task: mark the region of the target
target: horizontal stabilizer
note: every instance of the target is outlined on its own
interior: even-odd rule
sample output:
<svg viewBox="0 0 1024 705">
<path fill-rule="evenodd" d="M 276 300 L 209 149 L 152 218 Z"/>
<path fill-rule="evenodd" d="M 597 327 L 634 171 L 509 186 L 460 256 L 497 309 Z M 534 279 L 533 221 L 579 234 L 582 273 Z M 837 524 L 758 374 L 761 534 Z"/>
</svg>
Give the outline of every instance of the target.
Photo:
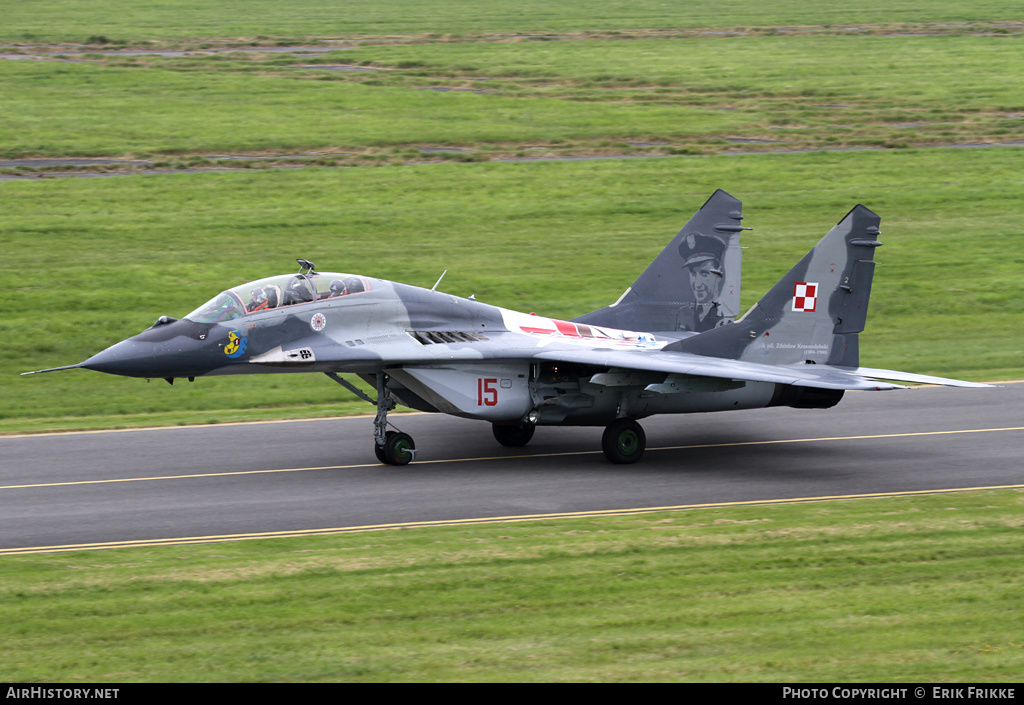
<svg viewBox="0 0 1024 705">
<path fill-rule="evenodd" d="M 992 387 L 996 385 L 959 380 L 935 376 L 924 375 L 885 369 L 857 367 L 859 368 L 842 368 L 844 372 L 867 378 L 882 380 L 889 380 L 922 384 L 930 384 L 947 386 L 979 388 Z"/>
</svg>

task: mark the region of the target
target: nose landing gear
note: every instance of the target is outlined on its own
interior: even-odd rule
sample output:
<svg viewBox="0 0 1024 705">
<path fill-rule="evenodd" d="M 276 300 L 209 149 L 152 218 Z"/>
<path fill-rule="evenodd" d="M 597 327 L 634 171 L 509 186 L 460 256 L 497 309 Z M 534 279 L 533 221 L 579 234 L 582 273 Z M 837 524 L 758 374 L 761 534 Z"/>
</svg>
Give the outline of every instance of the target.
<svg viewBox="0 0 1024 705">
<path fill-rule="evenodd" d="M 411 436 L 405 433 L 387 430 L 387 413 L 395 408 L 396 404 L 390 395 L 386 387 L 387 381 L 387 375 L 382 372 L 376 374 L 377 400 L 377 412 L 374 423 L 375 455 L 381 463 L 399 466 L 406 465 L 415 458 L 415 444 Z"/>
<path fill-rule="evenodd" d="M 376 405 L 377 413 L 374 422 L 374 454 L 381 463 L 399 466 L 407 464 L 415 459 L 415 443 L 409 434 L 387 429 L 387 414 L 397 406 L 386 387 L 389 376 L 383 372 L 376 373 L 376 401 L 334 372 L 326 372 L 327 376 L 366 401 Z"/>
</svg>

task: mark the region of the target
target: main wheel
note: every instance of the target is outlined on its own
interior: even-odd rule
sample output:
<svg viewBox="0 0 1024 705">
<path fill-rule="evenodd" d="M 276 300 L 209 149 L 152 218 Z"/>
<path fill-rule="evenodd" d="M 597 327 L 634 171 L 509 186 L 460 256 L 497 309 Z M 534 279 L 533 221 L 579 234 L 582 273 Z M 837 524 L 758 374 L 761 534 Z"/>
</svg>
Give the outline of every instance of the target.
<svg viewBox="0 0 1024 705">
<path fill-rule="evenodd" d="M 505 425 L 493 424 L 492 429 L 495 439 L 502 445 L 508 447 L 521 447 L 526 445 L 533 437 L 535 430 L 535 425 L 531 424 Z"/>
<path fill-rule="evenodd" d="M 389 434 L 383 449 L 384 461 L 389 464 L 399 466 L 408 464 L 413 458 L 415 449 L 415 445 L 412 438 L 408 434 L 402 433 Z"/>
<path fill-rule="evenodd" d="M 637 462 L 643 455 L 646 444 L 645 434 L 641 426 L 635 421 L 631 419 L 618 419 L 605 428 L 602 440 L 602 449 L 607 459 L 614 464 L 631 464 Z"/>
</svg>

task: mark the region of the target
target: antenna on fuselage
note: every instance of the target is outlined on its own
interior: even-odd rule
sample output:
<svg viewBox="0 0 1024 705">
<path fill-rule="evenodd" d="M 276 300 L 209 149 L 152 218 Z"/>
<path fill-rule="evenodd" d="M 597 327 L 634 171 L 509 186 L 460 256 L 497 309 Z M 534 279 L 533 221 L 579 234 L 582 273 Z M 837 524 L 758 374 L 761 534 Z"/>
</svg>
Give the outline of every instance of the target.
<svg viewBox="0 0 1024 705">
<path fill-rule="evenodd" d="M 430 291 L 434 291 L 438 288 L 437 287 L 441 282 L 446 274 L 448 270 L 446 268 L 435 284 Z"/>
</svg>

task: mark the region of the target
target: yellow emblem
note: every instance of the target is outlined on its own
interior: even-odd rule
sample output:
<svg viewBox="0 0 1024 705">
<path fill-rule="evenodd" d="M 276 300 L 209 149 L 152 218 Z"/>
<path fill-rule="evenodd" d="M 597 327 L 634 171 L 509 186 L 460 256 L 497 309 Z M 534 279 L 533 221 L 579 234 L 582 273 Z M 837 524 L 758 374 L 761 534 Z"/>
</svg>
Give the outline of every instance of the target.
<svg viewBox="0 0 1024 705">
<path fill-rule="evenodd" d="M 247 338 L 243 336 L 239 336 L 239 330 L 232 330 L 228 332 L 229 342 L 224 347 L 224 352 L 228 357 L 237 358 L 246 351 Z"/>
</svg>

